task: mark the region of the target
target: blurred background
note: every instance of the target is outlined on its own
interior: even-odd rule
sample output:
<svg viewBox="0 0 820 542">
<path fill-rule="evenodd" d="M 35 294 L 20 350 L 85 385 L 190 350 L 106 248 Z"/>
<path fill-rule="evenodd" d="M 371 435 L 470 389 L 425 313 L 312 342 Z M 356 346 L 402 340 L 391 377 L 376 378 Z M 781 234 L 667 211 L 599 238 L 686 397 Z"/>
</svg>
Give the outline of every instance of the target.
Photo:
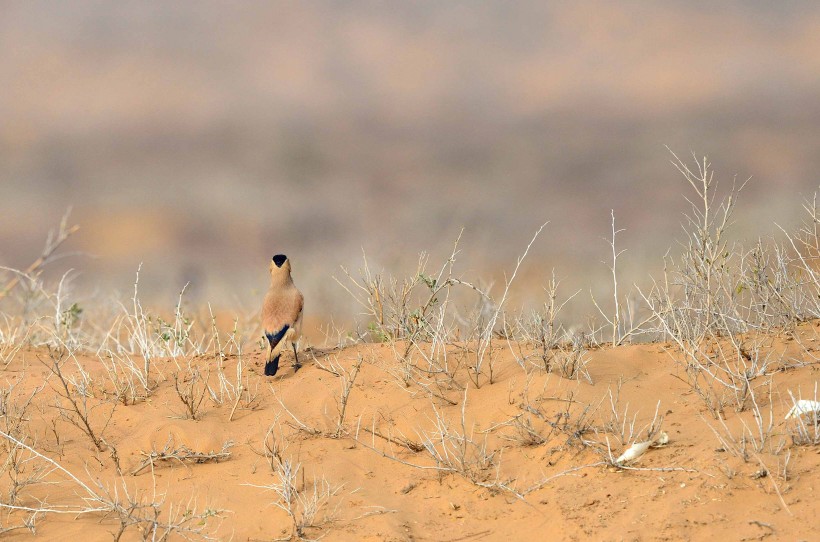
<svg viewBox="0 0 820 542">
<path fill-rule="evenodd" d="M 797 223 L 803 199 L 812 195 L 820 181 L 820 6 L 814 1 L 732 1 L 580 2 L 508 1 L 328 2 L 0 1 L 0 265 L 24 269 L 39 253 L 45 236 L 69 206 L 80 229 L 65 248 L 79 253 L 61 261 L 56 271 L 79 270 L 74 287 L 87 292 L 130 292 L 140 262 L 142 296 L 170 306 L 186 282 L 190 301 L 253 311 L 267 285 L 267 265 L 273 253 L 288 253 L 312 316 L 343 321 L 356 312 L 349 297 L 331 278 L 342 264 L 357 272 L 365 252 L 372 267 L 411 275 L 420 250 L 444 258 L 464 227 L 458 271 L 465 279 L 501 282 L 541 222 L 550 221 L 521 272 L 522 302 L 541 303 L 549 270 L 564 278 L 567 294 L 579 287 L 603 296 L 611 288 L 606 265 L 611 209 L 622 232 L 622 285 L 645 281 L 678 238 L 690 188 L 670 164 L 666 145 L 683 157 L 708 154 L 724 187 L 751 176 L 738 210 L 735 237 L 751 241 Z"/>
</svg>

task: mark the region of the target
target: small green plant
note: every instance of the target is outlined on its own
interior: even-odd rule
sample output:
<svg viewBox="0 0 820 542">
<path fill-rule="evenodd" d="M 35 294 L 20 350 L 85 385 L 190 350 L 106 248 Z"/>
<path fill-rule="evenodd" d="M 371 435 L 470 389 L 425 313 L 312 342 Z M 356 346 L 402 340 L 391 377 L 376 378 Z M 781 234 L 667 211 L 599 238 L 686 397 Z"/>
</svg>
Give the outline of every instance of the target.
<svg viewBox="0 0 820 542">
<path fill-rule="evenodd" d="M 370 336 L 376 341 L 374 342 L 385 343 L 390 340 L 390 336 L 378 323 L 374 322 L 370 322 L 368 326 L 368 331 L 370 332 Z"/>
<path fill-rule="evenodd" d="M 62 312 L 62 317 L 61 321 L 63 326 L 68 330 L 72 328 L 79 322 L 81 314 L 83 313 L 83 310 L 78 303 L 75 302 L 67 309 Z"/>
</svg>

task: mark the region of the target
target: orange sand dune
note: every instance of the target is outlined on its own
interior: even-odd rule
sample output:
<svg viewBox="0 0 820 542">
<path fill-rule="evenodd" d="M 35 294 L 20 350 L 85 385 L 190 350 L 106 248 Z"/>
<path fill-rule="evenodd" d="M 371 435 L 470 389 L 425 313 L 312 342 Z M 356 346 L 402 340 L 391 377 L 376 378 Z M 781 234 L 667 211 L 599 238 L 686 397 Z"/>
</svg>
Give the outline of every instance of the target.
<svg viewBox="0 0 820 542">
<path fill-rule="evenodd" d="M 689 386 L 668 345 L 656 344 L 597 349 L 589 352 L 588 372 L 592 382 L 566 379 L 534 369 L 527 372 L 514 359 L 530 352 L 499 340 L 493 348 L 493 384 L 482 378 L 477 389 L 468 376 L 469 351 L 449 354 L 448 362 L 463 365 L 451 389 L 403 383 L 393 347 L 383 344 L 366 344 L 335 351 L 305 353 L 306 366 L 294 375 L 286 358 L 280 377 L 262 377 L 263 352 L 224 359 L 224 378 L 235 383 L 237 362 L 244 366 L 245 387 L 256 395 L 235 401 L 219 398 L 219 362 L 212 357 L 166 359 L 153 362 L 158 386 L 149 397 L 131 405 L 116 404 L 99 359 L 84 354 L 64 360 L 64 373 L 76 376 L 78 363 L 88 371 L 93 385 L 86 399 L 93 408 L 90 420 L 110 448 L 98 452 L 90 438 L 58 415 L 58 379 L 48 373 L 49 353 L 39 349 L 21 351 L 3 371 L 6 382 L 22 379 L 8 400 L 20 402 L 36 385 L 47 384 L 34 398 L 24 425 L 30 444 L 90 486 L 163 502 L 161 520 L 173 509 L 184 516 L 213 511 L 212 516 L 188 525 L 220 540 L 271 540 L 291 536 L 294 522 L 275 503 L 283 500 L 267 487 L 278 482 L 265 441 L 283 462 L 301 463 L 294 489 L 308 499 L 325 479 L 332 494 L 302 534 L 307 539 L 392 541 L 597 540 L 702 540 L 819 539 L 817 487 L 820 446 L 797 446 L 791 441 L 795 420 L 783 420 L 795 397 L 812 398 L 820 365 L 810 358 L 818 327 L 806 324 L 795 335 L 772 336 L 766 349 L 784 361 L 760 405 L 766 427 L 773 420 L 767 443 L 756 451 L 750 443 L 747 461 L 725 449 L 714 433 L 741 435 L 742 422 L 756 429 L 752 413 L 724 409 L 726 430 Z M 114 513 L 48 514 L 36 519 L 37 540 L 111 540 L 121 526 Z M 43 479 L 61 483 L 24 486 L 16 504 L 25 507 L 83 506 L 83 490 L 56 470 Z M 628 425 L 634 421 L 634 441 L 654 416 L 657 405 L 669 443 L 647 451 L 628 471 L 611 463 L 629 445 Z M 186 446 L 189 453 L 219 453 L 227 441 L 229 456 L 218 460 L 145 462 L 147 453 Z M 192 384 L 204 394 L 196 420 L 187 419 L 173 379 L 184 393 L 195 368 L 201 377 Z M 121 540 L 140 540 L 145 523 L 126 527 Z M 2 527 L 20 525 L 26 514 L 2 512 Z M 4 534 L 7 540 L 28 540 L 32 536 L 24 528 Z M 340 420 L 340 397 L 352 379 L 344 418 Z M 424 441 L 451 463 L 437 463 L 423 445 Z M 9 477 L 2 477 L 2 496 L 7 503 Z M 116 448 L 122 475 L 117 475 L 111 449 Z M 440 438 L 445 433 L 455 438 L 445 445 Z"/>
</svg>

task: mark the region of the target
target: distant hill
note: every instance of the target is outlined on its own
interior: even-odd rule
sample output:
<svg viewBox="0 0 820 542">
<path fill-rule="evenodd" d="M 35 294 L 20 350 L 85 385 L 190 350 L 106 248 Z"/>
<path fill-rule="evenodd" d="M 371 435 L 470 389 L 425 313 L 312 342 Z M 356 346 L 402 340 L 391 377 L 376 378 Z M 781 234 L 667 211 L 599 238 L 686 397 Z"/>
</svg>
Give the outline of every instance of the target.
<svg viewBox="0 0 820 542">
<path fill-rule="evenodd" d="M 752 236 L 771 232 L 770 221 L 794 222 L 800 196 L 812 194 L 820 169 L 820 8 L 812 1 L 772 6 L 767 2 L 546 3 L 542 2 L 424 2 L 379 4 L 363 1 L 238 4 L 101 3 L 5 2 L 0 28 L 0 180 L 4 197 L 0 217 L 0 264 L 21 267 L 35 256 L 47 229 L 70 204 L 83 227 L 74 247 L 99 258 L 69 263 L 126 290 L 140 261 L 144 262 L 145 293 L 174 291 L 193 277 L 209 297 L 243 295 L 264 278 L 253 266 L 275 252 L 288 251 L 318 297 L 322 282 L 338 264 L 356 265 L 363 247 L 379 265 L 410 265 L 419 250 L 446 251 L 463 225 L 466 266 L 477 274 L 495 275 L 510 265 L 533 231 L 545 218 L 553 221 L 532 259 L 565 275 L 596 274 L 612 208 L 634 263 L 665 249 L 678 230 L 682 186 L 664 148 L 710 154 L 722 179 L 754 177 L 741 204 L 738 227 Z"/>
</svg>

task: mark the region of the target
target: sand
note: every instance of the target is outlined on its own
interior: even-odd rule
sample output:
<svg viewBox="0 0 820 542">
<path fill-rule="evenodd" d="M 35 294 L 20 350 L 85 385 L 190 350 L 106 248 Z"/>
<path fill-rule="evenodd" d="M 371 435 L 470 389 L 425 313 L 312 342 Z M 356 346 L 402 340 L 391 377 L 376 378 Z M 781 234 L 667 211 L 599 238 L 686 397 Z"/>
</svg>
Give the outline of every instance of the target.
<svg viewBox="0 0 820 542">
<path fill-rule="evenodd" d="M 27 442 L 96 491 L 125 498 L 125 492 L 149 502 L 162 502 L 160 521 L 167 521 L 169 513 L 211 516 L 186 525 L 219 540 L 271 540 L 295 535 L 294 521 L 275 503 L 286 504 L 270 487 L 282 481 L 276 472 L 277 461 L 301 466 L 295 477 L 294 512 L 298 522 L 316 491 L 327 491 L 312 525 L 300 530 L 304 538 L 334 541 L 685 540 L 819 540 L 817 486 L 820 451 L 819 445 L 798 446 L 792 441 L 796 420 L 783 419 L 794 397 L 812 398 L 820 366 L 812 356 L 819 326 L 808 323 L 794 332 L 768 336 L 765 350 L 780 360 L 768 386 L 756 393 L 767 439 L 747 439 L 746 460 L 723 444 L 716 433 L 740 446 L 744 422 L 755 436 L 758 427 L 749 404 L 739 413 L 730 402 L 717 420 L 690 386 L 670 344 L 634 345 L 590 350 L 587 378 L 569 379 L 518 364 L 532 349 L 500 340 L 493 344 L 493 383 L 484 375 L 475 386 L 468 374 L 469 354 L 449 353 L 449 363 L 464 363 L 451 388 L 404 383 L 396 355 L 404 345 L 364 344 L 342 349 L 301 353 L 305 365 L 294 374 L 290 357 L 284 358 L 280 376 L 262 377 L 263 351 L 236 355 L 152 360 L 156 387 L 148 397 L 133 404 L 117 403 L 99 358 L 87 353 L 64 359 L 64 374 L 75 376 L 82 365 L 93 383 L 86 396 L 92 426 L 106 442 L 99 451 L 88 436 L 60 415 L 59 381 L 47 368 L 52 361 L 45 349 L 22 349 L 2 372 L 6 383 L 21 379 L 6 404 L 19 404 L 36 386 L 45 385 L 34 397 L 22 425 Z M 36 520 L 37 540 L 112 540 L 121 528 L 115 513 L 43 513 Z M 89 505 L 79 484 L 54 470 L 39 483 L 20 489 L 18 506 L 79 509 Z M 656 410 L 669 443 L 651 448 L 626 470 L 612 463 L 629 445 L 643 438 Z M 219 367 L 235 383 L 237 363 L 242 365 L 245 388 L 253 391 L 236 401 L 220 396 Z M 191 388 L 204 394 L 192 420 L 175 389 L 174 372 L 184 394 L 194 370 L 200 375 Z M 165 449 L 201 454 L 198 460 L 148 460 L 148 454 Z M 147 523 L 126 527 L 121 540 L 141 540 Z M 2 527 L 20 525 L 26 513 L 2 514 Z M 28 540 L 33 535 L 21 528 L 3 534 L 5 540 Z M 8 502 L 9 472 L 3 472 L 2 502 Z M 46 461 L 36 457 L 23 467 L 28 472 Z M 342 419 L 340 398 L 349 390 Z M 114 447 L 122 475 L 117 475 Z M 176 531 L 168 539 L 182 539 Z"/>
</svg>

